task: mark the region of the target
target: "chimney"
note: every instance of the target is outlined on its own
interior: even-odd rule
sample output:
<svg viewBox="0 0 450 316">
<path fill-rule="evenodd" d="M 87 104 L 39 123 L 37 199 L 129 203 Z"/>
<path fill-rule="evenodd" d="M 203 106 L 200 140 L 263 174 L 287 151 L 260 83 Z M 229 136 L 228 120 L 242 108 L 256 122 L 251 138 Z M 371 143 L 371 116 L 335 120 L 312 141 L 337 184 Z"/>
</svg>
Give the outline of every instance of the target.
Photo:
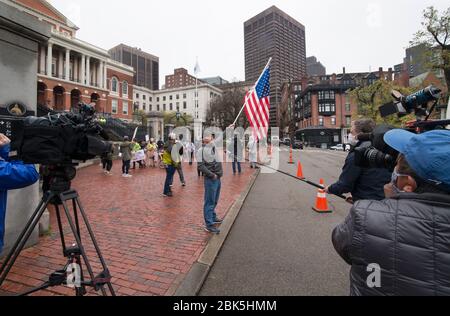
<svg viewBox="0 0 450 316">
<path fill-rule="evenodd" d="M 336 82 L 337 77 L 335 73 L 332 74 L 332 80 L 331 78 L 332 84 L 333 84 L 337 83 Z"/>
<path fill-rule="evenodd" d="M 344 76 L 346 73 L 346 69 L 347 68 L 343 67 L 343 72 Z"/>
<path fill-rule="evenodd" d="M 393 79 L 393 70 L 394 69 L 390 68 L 388 70 L 388 81 L 392 81 Z"/>
<path fill-rule="evenodd" d="M 380 67 L 379 70 L 379 74 L 378 75 L 379 79 L 385 79 L 383 72 L 383 67 Z"/>
</svg>

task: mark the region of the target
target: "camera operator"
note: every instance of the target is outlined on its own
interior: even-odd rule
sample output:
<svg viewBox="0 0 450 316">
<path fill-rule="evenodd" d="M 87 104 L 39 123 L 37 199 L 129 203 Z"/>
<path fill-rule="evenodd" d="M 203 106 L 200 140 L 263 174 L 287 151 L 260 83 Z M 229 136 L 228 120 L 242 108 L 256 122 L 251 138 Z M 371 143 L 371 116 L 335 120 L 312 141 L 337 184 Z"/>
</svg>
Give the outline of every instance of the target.
<svg viewBox="0 0 450 316">
<path fill-rule="evenodd" d="M 343 170 L 338 182 L 326 188 L 326 192 L 337 195 L 341 195 L 347 193 L 351 193 L 353 201 L 363 200 L 361 199 L 382 200 L 384 197 L 383 187 L 390 180 L 391 176 L 390 172 L 384 169 L 370 168 L 364 168 L 356 166 L 355 161 L 355 155 L 354 148 L 361 146 L 363 142 L 358 140 L 358 135 L 372 133 L 376 126 L 374 121 L 370 119 L 360 119 L 352 123 L 351 134 L 349 135 L 349 139 L 352 146 L 352 149 L 346 159 Z"/>
<path fill-rule="evenodd" d="M 10 140 L 4 135 L 0 133 L 0 254 L 3 247 L 3 243 L 5 224 L 7 196 L 7 191 L 23 188 L 32 185 L 39 179 L 39 175 L 34 165 L 26 165 L 18 161 L 9 161 L 9 148 Z"/>
<path fill-rule="evenodd" d="M 450 130 L 437 130 L 418 135 L 402 130 L 394 130 L 387 133 L 384 138 L 386 143 L 400 153 L 391 182 L 385 186 L 386 199 L 382 201 L 361 201 L 355 204 L 346 220 L 334 230 L 332 238 L 335 249 L 346 262 L 351 265 L 351 295 L 429 296 L 433 295 L 450 295 Z M 374 285 L 369 279 L 372 271 L 369 265 L 379 265 L 379 283 Z"/>
</svg>

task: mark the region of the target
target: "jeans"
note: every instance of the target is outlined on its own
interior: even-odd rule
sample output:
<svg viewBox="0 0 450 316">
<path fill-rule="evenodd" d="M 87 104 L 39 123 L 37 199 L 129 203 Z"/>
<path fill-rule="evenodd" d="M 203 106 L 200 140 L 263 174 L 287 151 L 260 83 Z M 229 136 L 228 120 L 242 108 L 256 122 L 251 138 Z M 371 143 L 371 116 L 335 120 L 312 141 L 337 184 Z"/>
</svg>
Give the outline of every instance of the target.
<svg viewBox="0 0 450 316">
<path fill-rule="evenodd" d="M 204 217 L 206 226 L 209 227 L 213 226 L 215 221 L 217 217 L 216 211 L 216 207 L 219 201 L 221 189 L 221 180 L 219 179 L 215 180 L 205 177 L 204 184 L 205 188 L 204 205 Z"/>
<path fill-rule="evenodd" d="M 237 163 L 237 168 L 239 173 L 243 172 L 242 171 L 241 166 L 241 162 L 236 158 L 238 157 L 235 157 L 232 164 L 233 170 L 234 175 L 236 172 L 236 165 Z"/>
<path fill-rule="evenodd" d="M 113 162 L 112 160 L 106 159 L 102 159 L 102 161 L 103 169 L 109 172 L 112 170 Z"/>
<path fill-rule="evenodd" d="M 129 160 L 125 161 L 123 161 L 122 170 L 123 174 L 129 174 L 130 165 L 131 161 Z"/>
<path fill-rule="evenodd" d="M 174 166 L 170 165 L 166 167 L 166 178 L 164 186 L 164 190 L 163 194 L 167 195 L 168 194 L 172 191 L 171 190 L 170 186 L 173 182 L 174 175 L 176 171 L 176 169 Z"/>
<path fill-rule="evenodd" d="M 185 183 L 184 173 L 183 172 L 182 165 L 180 162 L 178 166 L 176 169 L 178 173 L 180 178 L 180 182 L 183 183 Z"/>
</svg>

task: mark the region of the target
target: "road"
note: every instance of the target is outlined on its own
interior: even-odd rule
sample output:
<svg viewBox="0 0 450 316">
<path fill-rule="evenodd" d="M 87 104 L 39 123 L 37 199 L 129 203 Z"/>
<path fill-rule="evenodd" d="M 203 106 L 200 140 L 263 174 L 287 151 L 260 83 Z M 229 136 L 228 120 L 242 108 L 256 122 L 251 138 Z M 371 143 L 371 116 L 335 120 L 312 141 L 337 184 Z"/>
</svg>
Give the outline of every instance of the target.
<svg viewBox="0 0 450 316">
<path fill-rule="evenodd" d="M 349 268 L 335 252 L 331 242 L 331 233 L 334 227 L 344 219 L 351 206 L 344 201 L 336 197 L 329 196 L 329 206 L 335 211 L 331 214 L 317 214 L 312 210 L 318 189 L 281 174 L 265 174 L 261 173 L 247 199 L 200 293 L 201 296 L 276 296 L 349 295 Z M 344 152 L 336 152 L 316 150 L 294 151 L 294 160 L 302 162 L 304 174 L 307 179 L 316 182 L 321 178 L 325 179 L 326 184 L 331 184 L 338 178 L 346 156 Z M 287 164 L 289 154 L 287 149 L 282 149 L 280 161 L 280 170 L 296 175 L 297 166 Z"/>
</svg>

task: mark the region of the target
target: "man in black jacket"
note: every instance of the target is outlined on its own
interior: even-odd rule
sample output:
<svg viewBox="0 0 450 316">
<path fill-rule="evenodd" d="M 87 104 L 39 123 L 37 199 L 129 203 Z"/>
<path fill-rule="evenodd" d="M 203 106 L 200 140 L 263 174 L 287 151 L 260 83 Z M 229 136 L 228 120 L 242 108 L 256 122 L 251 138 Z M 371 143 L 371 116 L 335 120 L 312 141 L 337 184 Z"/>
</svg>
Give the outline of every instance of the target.
<svg viewBox="0 0 450 316">
<path fill-rule="evenodd" d="M 364 200 L 380 200 L 384 199 L 384 185 L 391 179 L 391 174 L 388 170 L 382 169 L 376 169 L 362 168 L 355 165 L 355 155 L 354 148 L 364 144 L 358 140 L 358 135 L 363 134 L 368 134 L 372 133 L 375 127 L 375 122 L 370 119 L 361 119 L 353 122 L 349 140 L 353 148 L 350 152 L 345 162 L 342 173 L 338 182 L 326 188 L 326 192 L 337 195 L 341 195 L 347 193 L 351 193 L 353 201 Z"/>
<path fill-rule="evenodd" d="M 385 186 L 386 199 L 382 201 L 360 201 L 355 204 L 346 220 L 333 231 L 332 240 L 336 251 L 350 265 L 351 295 L 386 295 L 417 296 L 450 295 L 450 130 L 433 131 L 418 135 L 401 130 L 392 130 L 385 135 L 385 142 L 401 153 L 390 183 Z"/>
</svg>

